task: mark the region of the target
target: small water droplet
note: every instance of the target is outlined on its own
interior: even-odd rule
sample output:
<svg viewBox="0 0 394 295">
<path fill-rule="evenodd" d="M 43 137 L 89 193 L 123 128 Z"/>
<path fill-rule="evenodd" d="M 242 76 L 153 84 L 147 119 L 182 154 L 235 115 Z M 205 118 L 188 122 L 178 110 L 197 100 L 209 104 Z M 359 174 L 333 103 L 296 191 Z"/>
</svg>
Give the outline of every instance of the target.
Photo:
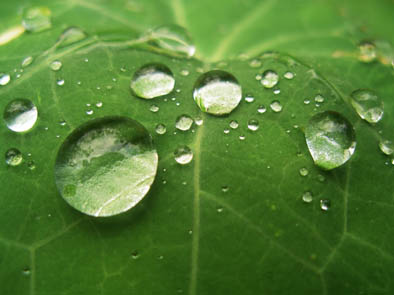
<svg viewBox="0 0 394 295">
<path fill-rule="evenodd" d="M 309 151 L 316 165 L 320 166 L 322 168 L 329 170 L 340 166 L 350 159 L 354 152 L 356 146 L 355 133 L 352 125 L 348 120 L 338 113 L 331 111 L 327 111 L 315 115 L 310 119 L 305 130 L 305 136 Z"/>
<path fill-rule="evenodd" d="M 203 119 L 199 117 L 195 118 L 195 123 L 199 126 L 201 126 L 203 123 Z"/>
<path fill-rule="evenodd" d="M 309 99 L 305 99 L 304 102 L 305 106 L 306 105 L 310 104 L 310 100 Z"/>
<path fill-rule="evenodd" d="M 177 148 L 174 153 L 175 161 L 180 164 L 183 165 L 187 164 L 191 162 L 193 158 L 193 153 L 191 149 L 187 146 L 181 146 Z"/>
<path fill-rule="evenodd" d="M 264 105 L 260 105 L 257 110 L 258 112 L 258 113 L 262 114 L 266 112 L 266 107 Z"/>
<path fill-rule="evenodd" d="M 96 105 L 97 108 L 101 108 L 103 105 L 104 104 L 100 101 L 101 102 L 97 102 Z"/>
<path fill-rule="evenodd" d="M 60 61 L 56 60 L 54 61 L 50 64 L 50 68 L 54 71 L 59 71 L 61 69 L 62 65 L 62 63 Z"/>
<path fill-rule="evenodd" d="M 31 274 L 31 270 L 29 268 L 25 268 L 22 270 L 22 274 L 26 276 L 30 276 Z"/>
<path fill-rule="evenodd" d="M 27 56 L 29 57 L 24 58 L 21 64 L 22 68 L 28 67 L 33 61 L 33 57 L 31 56 Z"/>
<path fill-rule="evenodd" d="M 150 110 L 150 111 L 155 113 L 159 111 L 159 107 L 156 105 L 151 105 Z"/>
<path fill-rule="evenodd" d="M 319 94 L 315 96 L 315 99 L 314 97 L 315 102 L 319 103 L 323 103 L 324 101 L 324 97 L 321 95 Z"/>
<path fill-rule="evenodd" d="M 95 112 L 91 109 L 90 109 L 86 111 L 86 112 L 87 115 L 91 115 Z"/>
<path fill-rule="evenodd" d="M 262 64 L 260 60 L 256 59 L 252 59 L 249 64 L 251 66 L 249 67 L 256 68 L 257 68 L 261 66 Z"/>
<path fill-rule="evenodd" d="M 229 187 L 227 186 L 222 186 L 222 192 L 226 193 L 227 192 L 229 191 Z"/>
<path fill-rule="evenodd" d="M 240 135 L 239 138 L 241 141 L 245 140 L 246 137 L 244 135 Z"/>
<path fill-rule="evenodd" d="M 277 95 L 278 94 L 280 93 L 280 89 L 276 89 L 272 92 Z"/>
<path fill-rule="evenodd" d="M 248 126 L 247 124 L 249 130 L 253 131 L 257 131 L 259 127 L 259 123 L 258 120 L 254 119 L 250 119 L 248 122 Z"/>
<path fill-rule="evenodd" d="M 328 211 L 330 209 L 331 205 L 331 204 L 330 200 L 326 199 L 322 199 L 321 201 L 320 199 L 320 206 L 321 210 L 326 211 Z"/>
<path fill-rule="evenodd" d="M 57 42 L 59 48 L 64 47 L 83 40 L 87 37 L 87 33 L 82 30 L 81 28 L 75 27 L 70 27 L 66 29 L 65 29 L 60 36 Z"/>
<path fill-rule="evenodd" d="M 245 98 L 245 101 L 249 103 L 250 103 L 254 102 L 255 98 L 253 96 L 249 95 L 248 94 Z"/>
<path fill-rule="evenodd" d="M 360 61 L 368 63 L 373 61 L 376 59 L 377 55 L 376 50 L 376 46 L 372 42 L 366 41 L 364 41 L 359 44 L 359 59 Z"/>
<path fill-rule="evenodd" d="M 299 172 L 301 176 L 307 176 L 309 173 L 308 169 L 304 167 L 300 169 Z"/>
<path fill-rule="evenodd" d="M 277 100 L 275 100 L 271 102 L 270 107 L 272 111 L 277 112 L 281 112 L 283 107 L 282 107 L 281 103 Z"/>
<path fill-rule="evenodd" d="M 56 84 L 59 86 L 63 86 L 65 84 L 65 80 L 63 79 L 59 79 L 61 80 L 57 80 Z"/>
<path fill-rule="evenodd" d="M 394 152 L 394 143 L 392 141 L 388 140 L 386 140 L 382 139 L 379 143 L 379 147 L 382 152 L 387 155 L 392 155 Z"/>
<path fill-rule="evenodd" d="M 255 78 L 258 82 L 259 81 L 262 79 L 262 75 L 258 74 L 255 76 Z"/>
<path fill-rule="evenodd" d="M 307 191 L 308 192 L 304 192 L 304 194 L 302 196 L 302 200 L 307 203 L 308 203 L 312 202 L 313 198 L 313 196 L 311 192 Z"/>
<path fill-rule="evenodd" d="M 166 126 L 163 124 L 157 124 L 155 128 L 155 130 L 157 134 L 162 135 L 166 133 Z"/>
<path fill-rule="evenodd" d="M 10 82 L 11 78 L 9 74 L 0 73 L 0 86 L 4 86 L 8 84 Z"/>
<path fill-rule="evenodd" d="M 276 85 L 277 85 L 279 81 L 279 77 L 277 73 L 271 70 L 268 70 L 264 72 L 262 76 L 261 83 L 265 88 L 272 88 Z"/>
<path fill-rule="evenodd" d="M 181 73 L 182 76 L 188 76 L 189 75 L 189 71 L 187 70 L 182 70 Z"/>
<path fill-rule="evenodd" d="M 5 108 L 3 116 L 4 120 L 6 124 L 9 129 L 15 132 L 24 132 L 29 130 L 33 127 L 37 120 L 38 115 L 38 111 L 36 107 L 30 100 L 26 99 L 15 99 L 8 104 Z"/>
<path fill-rule="evenodd" d="M 214 70 L 204 74 L 196 81 L 193 93 L 194 100 L 202 111 L 215 115 L 221 115 L 228 114 L 236 108 L 242 99 L 242 88 L 234 76 L 227 72 L 219 70 Z"/>
<path fill-rule="evenodd" d="M 27 162 L 27 166 L 30 170 L 34 170 L 36 167 L 35 162 L 31 160 Z"/>
<path fill-rule="evenodd" d="M 7 151 L 5 154 L 5 161 L 7 165 L 12 166 L 17 166 L 21 164 L 23 159 L 22 153 L 17 149 L 16 148 L 12 148 L 8 150 Z"/>
<path fill-rule="evenodd" d="M 174 88 L 175 84 L 175 80 L 173 75 L 171 71 L 167 66 L 160 64 L 149 64 L 145 65 L 136 71 L 131 81 L 130 87 L 135 95 L 141 98 L 150 99 L 166 95 L 170 93 Z"/>
<path fill-rule="evenodd" d="M 62 120 L 58 123 L 62 126 L 65 126 L 66 125 L 66 121 L 64 120 Z"/>
<path fill-rule="evenodd" d="M 229 134 L 230 132 L 230 130 L 226 128 L 225 130 L 224 128 L 224 134 Z"/>
<path fill-rule="evenodd" d="M 231 122 L 230 120 L 229 126 L 233 129 L 237 129 L 239 125 L 239 124 L 236 120 L 232 120 Z"/>
<path fill-rule="evenodd" d="M 49 8 L 45 7 L 32 7 L 23 11 L 22 22 L 23 27 L 27 30 L 25 31 L 34 32 L 40 32 L 48 29 L 52 27 L 50 15 L 51 17 L 51 12 Z"/>
<path fill-rule="evenodd" d="M 151 44 L 157 47 L 176 54 L 188 57 L 192 57 L 195 52 L 195 47 L 189 34 L 186 29 L 180 26 L 173 24 L 169 25 L 165 25 L 157 27 L 149 31 L 142 36 L 142 38 L 147 37 Z"/>
<path fill-rule="evenodd" d="M 360 89 L 355 91 L 351 95 L 351 103 L 354 108 L 360 117 L 370 123 L 376 123 L 380 121 L 383 116 L 384 111 L 383 110 L 383 103 L 376 93 L 371 90 L 365 89 Z"/>
<path fill-rule="evenodd" d="M 185 131 L 189 130 L 191 127 L 193 123 L 193 119 L 190 116 L 186 115 L 180 115 L 176 120 L 176 122 L 175 127 L 180 130 Z"/>
<path fill-rule="evenodd" d="M 139 252 L 137 251 L 135 251 L 131 253 L 131 258 L 135 260 L 139 258 L 140 256 Z"/>
<path fill-rule="evenodd" d="M 222 213 L 223 211 L 223 207 L 219 207 L 216 209 L 218 213 Z"/>
<path fill-rule="evenodd" d="M 291 72 L 287 72 L 284 74 L 284 78 L 288 79 L 289 80 L 293 79 L 294 78 L 294 74 Z"/>
</svg>

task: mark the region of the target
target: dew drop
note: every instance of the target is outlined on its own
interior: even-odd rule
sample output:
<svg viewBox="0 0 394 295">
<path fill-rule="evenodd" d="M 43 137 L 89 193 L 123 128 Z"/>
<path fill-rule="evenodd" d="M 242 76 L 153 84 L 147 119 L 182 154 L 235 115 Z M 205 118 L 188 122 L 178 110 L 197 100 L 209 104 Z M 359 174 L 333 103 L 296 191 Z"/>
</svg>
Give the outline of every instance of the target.
<svg viewBox="0 0 394 295">
<path fill-rule="evenodd" d="M 65 29 L 60 36 L 57 42 L 58 47 L 60 48 L 65 47 L 72 44 L 80 41 L 86 38 L 87 36 L 86 32 L 84 32 L 81 28 L 75 27 L 70 27 L 66 29 Z M 86 58 L 85 61 L 87 60 Z"/>
<path fill-rule="evenodd" d="M 245 101 L 249 103 L 255 102 L 253 101 L 256 99 L 252 96 L 248 95 L 245 97 Z"/>
<path fill-rule="evenodd" d="M 180 26 L 173 24 L 167 25 L 160 26 L 148 31 L 142 36 L 149 38 L 151 44 L 157 47 L 165 50 L 171 52 L 175 53 L 182 56 L 189 57 L 189 58 L 193 56 L 195 52 L 195 47 L 189 34 L 186 29 Z"/>
<path fill-rule="evenodd" d="M 131 82 L 130 86 L 132 90 L 135 95 L 141 98 L 150 99 L 162 96 L 170 93 L 174 89 L 175 81 L 174 77 L 171 71 L 167 66 L 160 64 L 147 64 L 142 67 L 135 72 Z"/>
<path fill-rule="evenodd" d="M 26 99 L 15 99 L 8 104 L 5 109 L 3 116 L 4 120 L 6 124 L 9 129 L 15 132 L 24 132 L 29 130 L 33 127 L 37 120 L 38 112 L 36 107 L 30 100 Z"/>
<path fill-rule="evenodd" d="M 203 123 L 203 119 L 199 117 L 195 118 L 195 123 L 199 126 L 201 126 Z"/>
<path fill-rule="evenodd" d="M 299 172 L 301 176 L 307 176 L 309 173 L 308 169 L 304 167 L 302 168 L 300 168 Z"/>
<path fill-rule="evenodd" d="M 276 100 L 274 100 L 270 105 L 271 110 L 275 112 L 281 112 L 283 107 L 282 106 L 280 102 Z"/>
<path fill-rule="evenodd" d="M 10 82 L 11 78 L 9 74 L 0 73 L 0 86 L 4 86 L 8 84 Z"/>
<path fill-rule="evenodd" d="M 248 126 L 247 124 L 249 130 L 253 131 L 257 131 L 259 127 L 259 123 L 258 120 L 254 119 L 250 119 L 248 122 Z"/>
<path fill-rule="evenodd" d="M 383 108 L 383 103 L 376 93 L 370 90 L 366 89 L 359 89 L 352 92 L 351 97 L 351 103 L 354 108 L 360 117 L 370 123 L 376 123 L 380 121 L 384 113 Z"/>
<path fill-rule="evenodd" d="M 187 70 L 182 70 L 181 73 L 182 76 L 188 76 L 189 75 L 189 71 Z"/>
<path fill-rule="evenodd" d="M 230 130 L 226 128 L 225 130 L 224 128 L 224 134 L 229 134 L 230 132 Z"/>
<path fill-rule="evenodd" d="M 258 74 L 255 76 L 255 78 L 258 82 L 259 81 L 262 79 L 262 75 Z"/>
<path fill-rule="evenodd" d="M 30 276 L 31 274 L 31 270 L 29 268 L 25 268 L 22 270 L 22 274 L 25 276 Z"/>
<path fill-rule="evenodd" d="M 159 111 L 159 107 L 157 105 L 153 104 L 152 106 L 151 104 L 150 111 L 155 113 Z"/>
<path fill-rule="evenodd" d="M 294 74 L 291 72 L 287 72 L 284 74 L 284 78 L 288 79 L 289 80 L 293 79 L 294 78 Z"/>
<path fill-rule="evenodd" d="M 313 198 L 312 193 L 308 191 L 306 193 L 305 191 L 303 195 L 302 196 L 302 200 L 307 203 L 308 203 L 312 202 Z"/>
<path fill-rule="evenodd" d="M 93 115 L 94 111 L 91 109 L 90 109 L 86 111 L 86 114 L 89 115 Z"/>
<path fill-rule="evenodd" d="M 12 149 L 7 150 L 5 154 L 5 161 L 7 165 L 12 166 L 17 166 L 21 164 L 23 159 L 22 153 L 17 149 L 15 148 L 10 148 Z"/>
<path fill-rule="evenodd" d="M 239 138 L 241 141 L 244 141 L 246 137 L 244 135 L 240 135 Z"/>
<path fill-rule="evenodd" d="M 175 161 L 180 164 L 183 165 L 187 164 L 191 162 L 193 158 L 193 153 L 191 149 L 187 146 L 181 146 L 177 148 L 174 153 Z"/>
<path fill-rule="evenodd" d="M 276 89 L 272 92 L 277 95 L 278 94 L 280 93 L 280 89 Z"/>
<path fill-rule="evenodd" d="M 57 80 L 56 84 L 59 86 L 63 86 L 65 82 L 65 80 L 63 79 L 59 79 L 61 80 Z"/>
<path fill-rule="evenodd" d="M 262 114 L 266 112 L 266 107 L 264 105 L 260 105 L 257 110 L 258 113 Z"/>
<path fill-rule="evenodd" d="M 60 61 L 56 60 L 54 61 L 50 64 L 50 68 L 54 71 L 59 71 L 61 69 L 62 65 L 62 63 Z"/>
<path fill-rule="evenodd" d="M 218 213 L 222 213 L 223 211 L 223 207 L 219 207 L 216 209 Z"/>
<path fill-rule="evenodd" d="M 33 61 L 33 57 L 31 56 L 27 56 L 29 57 L 24 58 L 21 64 L 22 68 L 28 67 Z"/>
<path fill-rule="evenodd" d="M 326 199 L 322 199 L 321 201 L 320 199 L 320 206 L 321 210 L 326 211 L 328 211 L 330 209 L 331 205 L 331 204 L 330 200 Z"/>
<path fill-rule="evenodd" d="M 101 108 L 103 105 L 104 104 L 100 101 L 101 102 L 97 102 L 96 105 L 97 108 Z"/>
<path fill-rule="evenodd" d="M 360 61 L 368 63 L 373 61 L 376 59 L 377 55 L 376 50 L 376 46 L 372 42 L 366 41 L 364 41 L 359 44 L 359 59 Z"/>
<path fill-rule="evenodd" d="M 134 251 L 133 253 L 132 251 L 131 258 L 135 260 L 139 258 L 140 256 L 139 252 L 138 251 Z"/>
<path fill-rule="evenodd" d="M 331 111 L 327 111 L 315 115 L 310 119 L 305 130 L 305 136 L 307 145 L 310 153 L 316 165 L 322 168 L 329 170 L 340 166 L 350 159 L 355 150 L 356 144 L 355 133 L 352 125 L 348 120 L 338 113 Z"/>
<path fill-rule="evenodd" d="M 91 120 L 74 130 L 63 143 L 57 155 L 55 168 L 56 184 L 61 195 L 71 206 L 83 213 L 94 216 L 112 216 L 128 210 L 140 202 L 148 192 L 156 174 L 158 162 L 158 156 L 149 133 L 141 124 L 131 119 L 123 117 L 104 117 L 99 119 Z"/>
<path fill-rule="evenodd" d="M 166 133 L 166 126 L 163 124 L 157 124 L 155 128 L 155 130 L 157 134 L 162 135 Z"/>
<path fill-rule="evenodd" d="M 226 193 L 227 192 L 229 191 L 229 187 L 227 186 L 222 186 L 222 192 Z"/>
<path fill-rule="evenodd" d="M 176 122 L 175 127 L 180 130 L 185 131 L 189 130 L 191 127 L 193 123 L 193 119 L 190 116 L 186 115 L 180 115 L 176 120 Z"/>
<path fill-rule="evenodd" d="M 26 30 L 27 31 L 35 33 L 36 32 L 40 32 L 48 29 L 52 27 L 50 15 L 51 17 L 51 12 L 49 8 L 45 7 L 32 7 L 25 10 L 24 10 L 22 18 L 22 24 L 23 26 Z"/>
<path fill-rule="evenodd" d="M 310 104 L 310 100 L 309 99 L 305 99 L 304 102 L 305 106 L 306 105 Z"/>
<path fill-rule="evenodd" d="M 58 123 L 62 126 L 65 126 L 66 125 L 66 121 L 64 120 L 62 120 Z"/>
<path fill-rule="evenodd" d="M 31 160 L 27 162 L 27 166 L 30 170 L 34 170 L 36 167 L 35 162 Z"/>
<path fill-rule="evenodd" d="M 324 101 L 324 97 L 323 96 L 319 94 L 320 95 L 316 95 L 314 99 L 316 103 L 323 103 Z"/>
<path fill-rule="evenodd" d="M 230 128 L 235 129 L 237 129 L 239 125 L 239 123 L 235 120 L 231 120 L 229 124 Z"/>
<path fill-rule="evenodd" d="M 393 142 L 389 140 L 384 140 L 384 139 L 379 142 L 379 147 L 382 152 L 387 155 L 392 155 L 394 152 L 394 144 Z"/>
<path fill-rule="evenodd" d="M 256 59 L 252 59 L 249 63 L 250 67 L 255 68 L 257 68 L 261 66 L 262 64 L 260 60 Z"/>
<path fill-rule="evenodd" d="M 242 88 L 234 76 L 227 72 L 219 70 L 214 70 L 201 75 L 195 84 L 193 95 L 194 100 L 202 111 L 215 115 L 221 115 L 228 114 L 236 108 L 242 99 Z"/>
<path fill-rule="evenodd" d="M 265 88 L 272 88 L 276 85 L 278 84 L 279 78 L 278 74 L 275 72 L 271 70 L 268 70 L 264 72 L 262 76 L 261 83 Z"/>
</svg>

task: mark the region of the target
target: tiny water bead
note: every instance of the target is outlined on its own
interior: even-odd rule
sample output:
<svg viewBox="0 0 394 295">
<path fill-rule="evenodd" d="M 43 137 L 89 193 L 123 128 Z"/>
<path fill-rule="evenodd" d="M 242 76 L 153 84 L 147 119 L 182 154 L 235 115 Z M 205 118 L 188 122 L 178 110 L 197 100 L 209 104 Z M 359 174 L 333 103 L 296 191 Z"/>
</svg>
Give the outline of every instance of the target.
<svg viewBox="0 0 394 295">
<path fill-rule="evenodd" d="M 248 125 L 247 126 L 249 130 L 253 131 L 257 131 L 259 128 L 259 124 L 258 120 L 254 119 L 250 119 L 248 122 Z"/>
<path fill-rule="evenodd" d="M 360 61 L 368 63 L 374 61 L 376 58 L 377 57 L 376 48 L 375 44 L 369 41 L 364 41 L 360 43 L 358 47 L 359 49 L 359 59 Z"/>
<path fill-rule="evenodd" d="M 201 126 L 203 123 L 203 119 L 199 117 L 195 118 L 195 123 L 199 126 Z"/>
<path fill-rule="evenodd" d="M 183 165 L 187 164 L 191 162 L 193 158 L 193 153 L 191 149 L 187 146 L 184 145 L 177 148 L 174 153 L 175 161 L 180 164 Z"/>
<path fill-rule="evenodd" d="M 237 129 L 239 125 L 239 124 L 236 120 L 232 120 L 231 122 L 230 120 L 229 126 L 233 129 Z"/>
<path fill-rule="evenodd" d="M 275 94 L 279 94 L 280 93 L 280 89 L 276 89 L 272 92 Z"/>
<path fill-rule="evenodd" d="M 370 123 L 376 123 L 380 121 L 383 116 L 384 112 L 383 107 L 383 103 L 376 93 L 371 90 L 365 89 L 359 89 L 352 92 L 351 97 L 351 103 L 353 107 L 361 118 L 365 120 Z"/>
<path fill-rule="evenodd" d="M 195 47 L 189 34 L 186 29 L 180 26 L 173 24 L 170 25 L 165 25 L 157 27 L 149 31 L 142 36 L 142 38 L 148 38 L 151 44 L 157 47 L 177 54 L 183 56 L 191 58 L 195 52 Z"/>
<path fill-rule="evenodd" d="M 151 112 L 155 113 L 159 111 L 159 107 L 156 105 L 151 105 L 150 110 Z"/>
<path fill-rule="evenodd" d="M 171 71 L 167 66 L 160 64 L 148 64 L 143 66 L 135 72 L 131 82 L 130 86 L 134 94 L 140 98 L 151 99 L 169 94 L 174 88 L 175 84 L 175 80 L 173 75 Z"/>
<path fill-rule="evenodd" d="M 162 135 L 166 133 L 166 126 L 163 124 L 157 124 L 155 128 L 155 130 L 157 134 Z"/>
<path fill-rule="evenodd" d="M 91 109 L 90 109 L 86 111 L 86 114 L 89 115 L 93 115 L 94 111 Z"/>
<path fill-rule="evenodd" d="M 322 95 L 318 94 L 319 95 L 316 95 L 314 99 L 316 103 L 323 103 L 325 99 L 324 98 Z"/>
<path fill-rule="evenodd" d="M 293 79 L 294 78 L 294 74 L 291 72 L 287 72 L 284 74 L 284 78 L 288 79 L 289 80 Z"/>
<path fill-rule="evenodd" d="M 0 73 L 0 86 L 4 86 L 8 84 L 10 82 L 11 78 L 9 74 Z"/>
<path fill-rule="evenodd" d="M 245 98 L 245 101 L 249 103 L 250 103 L 254 102 L 255 98 L 253 96 L 249 95 L 248 94 Z"/>
<path fill-rule="evenodd" d="M 274 100 L 270 105 L 271 110 L 277 113 L 282 111 L 282 107 L 283 108 L 281 104 L 278 100 Z"/>
<path fill-rule="evenodd" d="M 300 169 L 299 172 L 301 176 L 307 176 L 309 173 L 308 169 L 304 167 Z"/>
<path fill-rule="evenodd" d="M 5 161 L 7 165 L 12 166 L 17 166 L 21 164 L 23 159 L 22 153 L 17 149 L 15 148 L 10 148 L 12 149 L 7 150 L 5 154 Z"/>
<path fill-rule="evenodd" d="M 62 65 L 62 63 L 60 61 L 56 60 L 54 61 L 50 64 L 50 68 L 54 71 L 59 71 L 61 69 Z"/>
<path fill-rule="evenodd" d="M 180 130 L 185 131 L 189 130 L 191 127 L 194 121 L 193 120 L 190 116 L 186 115 L 180 115 L 176 120 L 176 122 L 175 127 Z"/>
<path fill-rule="evenodd" d="M 257 68 L 261 66 L 262 64 L 262 62 L 258 59 L 252 59 L 249 63 L 250 67 L 255 68 Z"/>
<path fill-rule="evenodd" d="M 104 117 L 99 119 L 91 120 L 74 130 L 63 143 L 57 155 L 55 167 L 56 184 L 60 193 L 67 203 L 82 213 L 94 216 L 112 216 L 126 211 L 138 204 L 148 192 L 155 178 L 158 164 L 158 155 L 153 145 L 151 136 L 145 128 L 138 122 L 125 117 Z"/>
<path fill-rule="evenodd" d="M 316 165 L 327 170 L 333 169 L 342 165 L 349 160 L 355 151 L 356 143 L 355 132 L 351 123 L 339 113 L 331 111 L 326 111 L 315 115 L 310 119 L 305 130 L 305 136 L 307 145 L 310 153 Z"/>
<path fill-rule="evenodd" d="M 311 192 L 307 191 L 308 192 L 304 192 L 302 196 L 302 200 L 306 203 L 308 203 L 312 202 L 313 198 L 313 196 Z"/>
<path fill-rule="evenodd" d="M 236 78 L 234 76 L 227 72 L 219 70 L 214 70 L 204 74 L 199 77 L 194 86 L 193 97 L 200 109 L 205 112 L 215 115 L 223 115 L 228 114 L 234 110 L 239 104 L 242 98 L 242 89 Z"/>
<path fill-rule="evenodd" d="M 77 27 L 70 27 L 66 29 L 65 29 L 60 36 L 57 42 L 57 46 L 60 48 L 65 47 L 67 46 L 83 40 L 87 37 L 87 33 L 82 30 L 81 28 Z M 87 57 L 84 61 L 88 61 Z"/>
<path fill-rule="evenodd" d="M 272 88 L 276 85 L 277 85 L 279 81 L 279 77 L 277 73 L 271 70 L 268 70 L 264 72 L 262 76 L 261 83 L 265 88 Z"/>
<path fill-rule="evenodd" d="M 320 206 L 321 210 L 326 211 L 328 211 L 331 207 L 331 203 L 329 199 L 323 199 L 321 200 L 320 201 Z"/>
<path fill-rule="evenodd" d="M 4 120 L 6 124 L 9 129 L 15 132 L 24 132 L 29 130 L 33 127 L 37 120 L 38 115 L 38 111 L 36 107 L 30 100 L 26 99 L 15 99 L 8 104 L 5 108 L 3 116 Z"/>
<path fill-rule="evenodd" d="M 262 114 L 266 112 L 266 107 L 264 105 L 260 105 L 257 110 L 258 113 Z"/>
<path fill-rule="evenodd" d="M 33 61 L 33 57 L 31 56 L 27 56 L 29 57 L 24 58 L 21 64 L 22 68 L 28 67 Z"/>
<path fill-rule="evenodd" d="M 382 139 L 379 143 L 379 147 L 382 152 L 387 155 L 392 155 L 394 152 L 394 143 L 392 141 L 388 140 L 386 140 Z"/>
<path fill-rule="evenodd" d="M 56 84 L 59 86 L 63 86 L 65 84 L 65 80 L 64 79 L 61 79 L 57 80 Z"/>
<path fill-rule="evenodd" d="M 22 24 L 26 31 L 33 32 L 40 32 L 48 29 L 52 27 L 50 15 L 51 17 L 51 12 L 49 8 L 45 7 L 32 7 L 25 10 L 24 10 L 22 18 Z"/>
</svg>

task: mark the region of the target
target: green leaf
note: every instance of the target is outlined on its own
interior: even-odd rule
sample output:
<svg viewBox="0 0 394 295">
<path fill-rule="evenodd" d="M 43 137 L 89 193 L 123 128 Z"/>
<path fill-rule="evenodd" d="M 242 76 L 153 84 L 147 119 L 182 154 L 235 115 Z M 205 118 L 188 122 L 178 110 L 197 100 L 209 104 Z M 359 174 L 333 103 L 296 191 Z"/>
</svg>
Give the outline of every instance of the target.
<svg viewBox="0 0 394 295">
<path fill-rule="evenodd" d="M 282 294 L 392 294 L 394 290 L 393 189 L 394 166 L 390 157 L 379 150 L 379 140 L 394 140 L 393 25 L 391 1 L 303 1 L 299 0 L 199 1 L 176 0 L 62 1 L 36 1 L 5 1 L 0 12 L 0 73 L 10 74 L 11 80 L 0 87 L 0 111 L 13 99 L 24 98 L 31 100 L 38 109 L 38 119 L 33 129 L 24 133 L 11 132 L 3 119 L 0 128 L 0 154 L 5 155 L 10 148 L 21 150 L 23 157 L 22 164 L 16 166 L 0 165 L 0 294 Z M 144 200 L 125 214 L 108 218 L 89 217 L 70 207 L 59 194 L 55 184 L 54 167 L 57 153 L 64 139 L 81 124 L 102 116 L 127 116 L 143 124 L 152 135 L 159 157 L 159 166 L 155 181 Z M 326 172 L 315 166 L 308 150 L 303 132 L 312 116 L 323 111 L 337 111 L 354 126 L 357 143 L 355 153 L 344 165 Z M 254 96 L 254 102 L 243 101 L 229 116 L 216 117 L 202 112 L 193 99 L 193 88 L 201 73 L 216 69 L 230 72 L 242 86 L 243 96 Z M 146 100 L 134 96 L 130 88 L 131 77 L 141 66 L 154 63 L 168 66 L 175 78 L 175 91 L 163 97 Z M 147 30 L 172 23 L 184 26 L 195 43 L 196 53 L 193 59 L 185 59 L 140 38 Z M 351 105 L 350 94 L 357 89 L 371 89 L 384 103 L 383 119 L 373 126 L 361 119 Z M 24 11 L 32 6 L 50 9 L 51 26 L 41 31 L 27 32 L 21 27 Z M 175 121 L 181 114 L 203 119 L 203 125 L 194 124 L 189 131 L 176 130 Z M 279 75 L 279 83 L 272 89 L 265 89 L 255 77 L 271 69 Z M 370 62 L 361 61 L 358 45 L 365 40 L 376 45 L 376 57 Z M 194 156 L 190 164 L 180 165 L 174 160 L 174 150 L 186 145 L 192 149 Z M 80 28 L 78 38 L 69 38 L 62 33 L 69 27 Z M 259 121 L 258 131 L 248 130 L 247 125 L 252 118 Z M 156 124 L 166 124 L 167 133 L 160 135 L 155 132 Z M 320 200 L 330 200 L 331 207 L 326 212 L 320 209 Z M 281 112 L 274 112 L 269 106 L 274 100 L 282 106 Z M 312 192 L 312 203 L 302 202 L 304 192 Z M 56 72 L 49 67 L 53 61 L 60 61 L 63 65 Z M 314 99 L 318 94 L 325 98 L 318 108 Z M 240 124 L 235 130 L 228 126 L 233 119 Z M 31 56 L 33 60 L 22 68 L 22 62 Z M 268 109 L 264 114 L 257 111 L 262 104 Z M 288 71 L 294 74 L 293 79 L 283 78 Z M 152 103 L 159 107 L 158 113 L 150 110 Z"/>
</svg>

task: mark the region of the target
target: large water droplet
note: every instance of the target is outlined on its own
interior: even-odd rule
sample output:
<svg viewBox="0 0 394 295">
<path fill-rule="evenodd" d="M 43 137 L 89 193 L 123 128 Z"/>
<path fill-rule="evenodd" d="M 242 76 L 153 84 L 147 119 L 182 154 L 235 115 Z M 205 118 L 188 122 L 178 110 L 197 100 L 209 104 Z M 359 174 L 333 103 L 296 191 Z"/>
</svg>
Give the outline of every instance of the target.
<svg viewBox="0 0 394 295">
<path fill-rule="evenodd" d="M 167 66 L 160 64 L 149 64 L 142 67 L 136 71 L 131 81 L 131 88 L 135 95 L 141 98 L 150 99 L 168 94 L 174 89 L 175 81 L 174 77 L 171 71 Z"/>
<path fill-rule="evenodd" d="M 8 150 L 7 151 L 5 154 L 5 161 L 7 165 L 12 166 L 17 166 L 22 163 L 23 158 L 22 154 L 19 150 L 15 148 L 12 148 Z"/>
<path fill-rule="evenodd" d="M 86 214 L 96 216 L 112 216 L 123 212 L 135 206 L 148 192 L 156 174 L 158 162 L 158 156 L 149 133 L 140 123 L 125 117 L 106 117 L 89 121 L 72 132 L 63 143 L 58 153 L 55 167 L 56 183 L 59 191 L 64 199 L 74 208 Z"/>
<path fill-rule="evenodd" d="M 0 86 L 4 86 L 8 84 L 10 82 L 11 78 L 9 74 L 0 73 Z"/>
<path fill-rule="evenodd" d="M 15 132 L 24 132 L 29 130 L 33 127 L 37 120 L 38 112 L 36 107 L 30 100 L 26 99 L 15 99 L 8 104 L 5 109 L 3 116 L 6 124 L 9 129 Z"/>
<path fill-rule="evenodd" d="M 279 81 L 279 77 L 277 73 L 271 70 L 268 70 L 264 72 L 262 76 L 261 83 L 265 88 L 272 88 L 276 85 L 277 85 Z"/>
<path fill-rule="evenodd" d="M 370 123 L 376 123 L 380 121 L 384 113 L 383 108 L 383 103 L 376 93 L 370 90 L 366 89 L 359 89 L 352 92 L 351 97 L 351 103 L 354 108 L 360 117 Z"/>
<path fill-rule="evenodd" d="M 173 24 L 171 25 L 166 25 L 155 28 L 147 32 L 143 37 L 147 37 L 153 45 L 165 50 L 184 56 L 191 57 L 195 54 L 195 47 L 192 41 L 190 36 L 186 30 L 187 29 L 177 25 Z"/>
<path fill-rule="evenodd" d="M 384 140 L 384 139 L 379 142 L 379 147 L 382 152 L 387 155 L 392 155 L 394 152 L 394 144 L 393 142 L 389 140 Z"/>
<path fill-rule="evenodd" d="M 371 62 L 375 60 L 377 56 L 376 51 L 376 46 L 372 42 L 366 41 L 364 41 L 359 44 L 359 60 L 363 62 L 367 62 L 367 63 Z"/>
<path fill-rule="evenodd" d="M 193 158 L 193 153 L 191 149 L 187 146 L 181 146 L 177 148 L 174 153 L 175 161 L 180 164 L 183 165 L 187 164 L 191 162 Z"/>
<path fill-rule="evenodd" d="M 40 32 L 48 29 L 51 28 L 51 18 L 50 20 L 51 13 L 50 9 L 46 7 L 34 7 L 26 9 L 23 13 L 22 25 L 27 30 L 25 31 L 34 32 Z"/>
<path fill-rule="evenodd" d="M 190 116 L 186 115 L 182 115 L 178 117 L 176 121 L 175 127 L 180 130 L 185 131 L 189 130 L 191 127 L 194 121 L 193 120 Z"/>
<path fill-rule="evenodd" d="M 235 77 L 227 72 L 219 70 L 213 70 L 200 76 L 195 85 L 193 96 L 194 100 L 202 111 L 215 115 L 221 115 L 228 114 L 236 108 L 242 99 L 242 89 Z"/>
<path fill-rule="evenodd" d="M 356 146 L 355 133 L 353 127 L 350 122 L 338 113 L 331 111 L 327 111 L 322 113 L 317 114 L 311 118 L 305 130 L 305 137 L 311 155 L 316 165 L 328 170 L 338 167 L 348 161 L 353 154 Z"/>
<path fill-rule="evenodd" d="M 66 29 L 65 29 L 60 36 L 57 42 L 57 45 L 59 48 L 67 46 L 80 41 L 86 38 L 87 36 L 86 32 L 84 32 L 81 28 L 75 27 L 70 27 Z"/>
</svg>

